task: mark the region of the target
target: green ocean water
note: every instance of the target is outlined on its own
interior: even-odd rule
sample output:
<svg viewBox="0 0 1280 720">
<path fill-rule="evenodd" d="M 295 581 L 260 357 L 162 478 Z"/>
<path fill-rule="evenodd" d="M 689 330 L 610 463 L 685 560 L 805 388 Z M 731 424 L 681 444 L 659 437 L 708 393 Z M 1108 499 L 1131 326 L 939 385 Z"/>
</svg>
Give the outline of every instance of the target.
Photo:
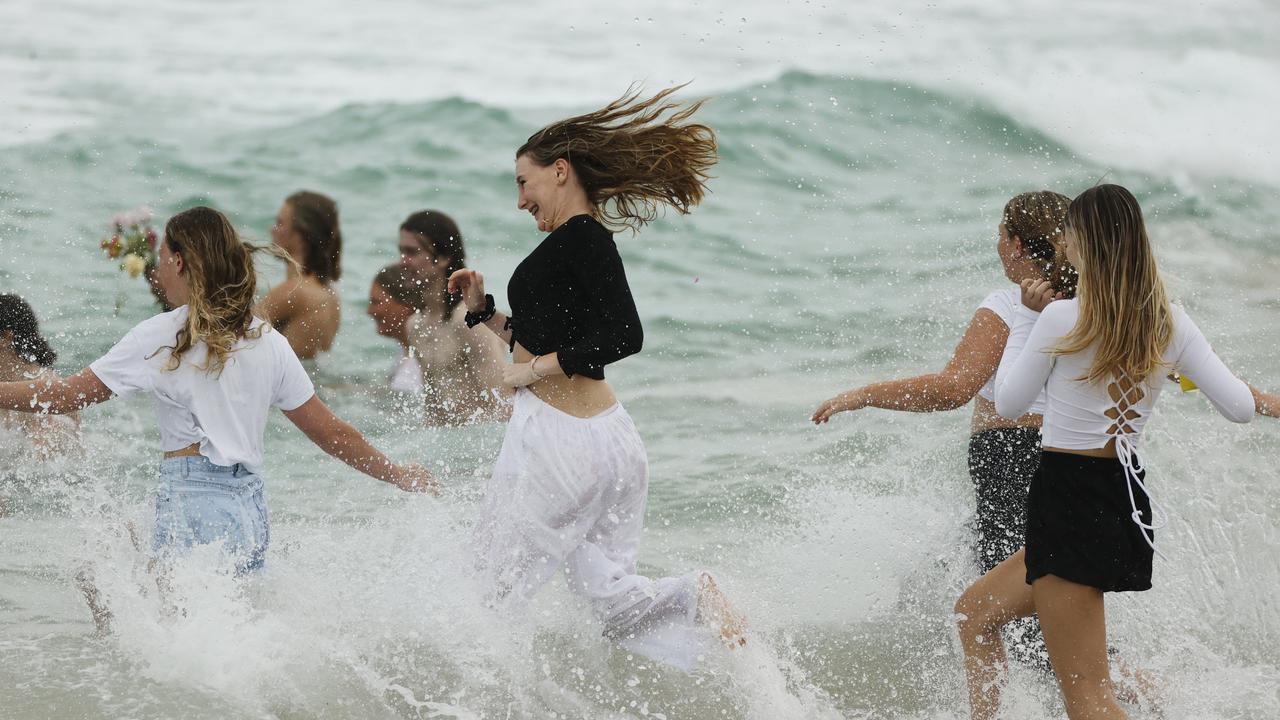
<svg viewBox="0 0 1280 720">
<path fill-rule="evenodd" d="M 0 707 L 11 717 L 930 717 L 961 717 L 966 705 L 949 608 L 973 573 L 967 555 L 973 500 L 965 465 L 968 412 L 915 416 L 868 410 L 815 429 L 806 419 L 818 401 L 860 382 L 940 369 L 983 296 L 1004 285 L 994 246 L 1000 210 L 1011 195 L 1044 187 L 1073 195 L 1104 178 L 1130 187 L 1143 203 L 1162 267 L 1177 294 L 1232 369 L 1263 387 L 1280 388 L 1275 187 L 1240 177 L 1178 174 L 1097 162 L 969 95 L 890 81 L 790 72 L 714 95 L 702 118 L 717 130 L 721 155 L 709 199 L 687 217 L 672 214 L 619 244 L 646 330 L 645 352 L 609 368 L 609 379 L 641 429 L 653 467 L 645 566 L 653 574 L 712 568 L 750 617 L 758 642 L 695 678 L 652 667 L 611 648 L 567 594 L 550 590 L 529 619 L 501 619 L 472 603 L 464 545 L 502 428 L 429 429 L 380 391 L 396 353 L 364 315 L 368 282 L 380 266 L 394 260 L 398 222 L 419 208 L 443 209 L 460 222 L 471 266 L 484 271 L 501 306 L 510 271 L 541 237 L 515 205 L 512 150 L 539 125 L 584 106 L 504 107 L 455 98 L 427 102 L 350 104 L 300 120 L 249 128 L 193 125 L 189 130 L 121 119 L 0 150 L 0 289 L 27 297 L 60 354 L 58 370 L 76 372 L 154 310 L 142 282 L 127 280 L 96 247 L 111 213 L 144 203 L 167 215 L 200 202 L 223 209 L 249 238 L 264 239 L 282 198 L 302 187 L 332 195 L 340 204 L 344 241 L 342 330 L 315 372 L 323 397 L 391 454 L 431 464 L 450 488 L 443 500 L 399 496 L 327 459 L 279 417 L 269 428 L 267 482 L 275 536 L 269 570 L 248 589 L 192 571 L 188 615 L 158 620 L 122 523 L 146 527 L 157 435 L 146 398 L 118 400 L 82 413 L 90 460 L 37 467 L 9 464 L 0 481 L 12 511 L 0 523 Z M 1167 393 L 1146 437 L 1148 463 L 1174 516 L 1156 572 L 1157 592 L 1117 598 L 1108 608 L 1115 644 L 1167 679 L 1169 717 L 1269 717 L 1280 713 L 1274 645 L 1280 641 L 1280 607 L 1265 589 L 1280 586 L 1273 458 L 1280 445 L 1275 425 L 1227 426 L 1197 394 Z M 97 639 L 70 576 L 91 563 L 120 606 L 117 636 Z M 1018 668 L 1010 693 L 1012 718 L 1061 715 L 1049 679 Z M 282 267 L 260 266 L 262 284 L 280 281 Z"/>
</svg>

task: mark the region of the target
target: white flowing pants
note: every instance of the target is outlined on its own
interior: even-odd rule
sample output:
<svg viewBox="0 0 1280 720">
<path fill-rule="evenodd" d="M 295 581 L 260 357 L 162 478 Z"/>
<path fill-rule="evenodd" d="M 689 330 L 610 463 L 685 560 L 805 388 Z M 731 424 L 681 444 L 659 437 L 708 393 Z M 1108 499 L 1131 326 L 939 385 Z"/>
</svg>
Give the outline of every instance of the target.
<svg viewBox="0 0 1280 720">
<path fill-rule="evenodd" d="M 604 625 L 604 634 L 628 650 L 688 671 L 696 664 L 707 635 L 697 625 L 698 573 L 654 580 L 635 573 L 647 501 L 648 473 L 647 457 L 635 425 L 621 404 L 587 419 L 573 417 L 543 402 L 527 389 L 520 389 L 488 490 L 486 508 L 477 529 L 478 560 L 500 600 L 518 601 L 530 598 L 563 567 L 569 589 L 587 600 Z"/>
</svg>

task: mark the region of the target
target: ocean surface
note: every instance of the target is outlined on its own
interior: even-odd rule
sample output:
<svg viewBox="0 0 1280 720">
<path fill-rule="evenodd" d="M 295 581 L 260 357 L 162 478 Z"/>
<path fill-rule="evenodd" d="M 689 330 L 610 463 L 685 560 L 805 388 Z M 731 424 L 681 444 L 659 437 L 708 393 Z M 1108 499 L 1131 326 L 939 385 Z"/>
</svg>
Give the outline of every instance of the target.
<svg viewBox="0 0 1280 720">
<path fill-rule="evenodd" d="M 246 584 L 209 572 L 198 555 L 174 577 L 182 610 L 164 611 L 129 534 L 149 538 L 159 441 L 148 398 L 119 399 L 83 412 L 86 458 L 33 464 L 11 434 L 0 438 L 0 718 L 963 718 L 968 712 L 951 604 L 975 574 L 969 551 L 974 501 L 965 463 L 969 410 L 918 416 L 866 409 L 816 429 L 806 419 L 821 400 L 860 383 L 941 369 L 982 297 L 1005 282 L 994 250 L 1001 207 L 1012 194 L 1046 187 L 1072 196 L 1103 178 L 1136 191 L 1168 282 L 1233 370 L 1262 387 L 1280 391 L 1280 135 L 1273 117 L 1280 106 L 1280 7 L 1262 2 L 896 3 L 606 3 L 336 2 L 5 0 L 0 18 L 0 289 L 31 301 L 66 373 L 77 372 L 155 310 L 141 281 L 127 279 L 97 248 L 112 213 L 147 203 L 163 219 L 198 202 L 224 209 L 248 238 L 264 240 L 282 198 L 305 187 L 338 199 L 345 239 L 342 331 L 313 372 L 323 398 L 392 456 L 428 463 L 447 486 L 442 499 L 403 495 L 324 456 L 278 414 L 269 425 L 266 488 L 274 535 L 266 570 Z M 651 89 L 688 81 L 683 98 L 711 97 L 701 117 L 717 130 L 722 155 L 705 204 L 618 240 L 646 330 L 645 350 L 608 371 L 648 445 L 653 479 L 642 568 L 653 575 L 709 568 L 750 618 L 753 642 L 743 652 L 710 652 L 702 672 L 686 676 L 620 652 L 558 582 L 522 618 L 480 607 L 466 546 L 503 428 L 423 429 L 414 411 L 381 391 L 397 351 L 364 314 L 370 278 L 396 255 L 397 225 L 416 209 L 443 209 L 460 222 L 469 258 L 504 305 L 505 279 L 541 236 L 515 204 L 512 151 L 545 121 L 602 105 L 636 81 Z M 1280 717 L 1280 493 L 1275 482 L 1280 426 L 1267 418 L 1239 427 L 1221 420 L 1198 393 L 1166 392 L 1143 443 L 1155 491 L 1172 512 L 1151 592 L 1108 597 L 1110 642 L 1157 679 L 1167 719 Z M 1044 673 L 1014 668 L 1005 717 L 1034 719 L 1064 716 L 1055 685 Z M 91 569 L 117 617 L 113 635 L 97 636 L 73 577 Z M 282 266 L 262 264 L 263 286 L 283 278 Z"/>
</svg>

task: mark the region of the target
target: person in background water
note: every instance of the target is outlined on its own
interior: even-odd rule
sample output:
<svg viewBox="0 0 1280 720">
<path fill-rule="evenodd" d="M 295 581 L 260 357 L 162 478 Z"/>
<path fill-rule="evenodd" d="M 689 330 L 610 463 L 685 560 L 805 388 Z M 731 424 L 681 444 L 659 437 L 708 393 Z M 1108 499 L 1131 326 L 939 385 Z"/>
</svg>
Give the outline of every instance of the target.
<svg viewBox="0 0 1280 720">
<path fill-rule="evenodd" d="M 255 308 L 255 313 L 268 322 L 285 337 L 299 358 L 310 359 L 330 349 L 340 325 L 340 299 L 333 284 L 340 279 L 342 242 L 337 206 L 332 199 L 316 192 L 300 191 L 289 196 L 280 208 L 271 231 L 273 242 L 296 262 L 286 264 L 286 280 L 272 287 Z"/>
<path fill-rule="evenodd" d="M 24 299 L 15 294 L 0 294 L 0 382 L 31 381 L 49 381 L 59 377 L 51 368 L 58 355 L 42 335 L 34 311 Z M 80 450 L 79 423 L 78 413 L 55 415 L 41 412 L 38 407 L 32 412 L 0 411 L 0 426 L 6 430 L 6 445 L 14 445 L 17 457 L 31 457 L 36 460 L 47 460 L 55 456 Z"/>
<path fill-rule="evenodd" d="M 177 309 L 140 322 L 105 354 L 79 373 L 66 379 L 50 376 L 0 383 L 0 409 L 64 414 L 138 390 L 153 395 L 162 451 L 153 546 L 162 567 L 194 546 L 217 543 L 237 574 L 255 570 L 264 562 L 270 534 L 260 472 L 264 458 L 264 432 L 270 408 L 275 406 L 317 446 L 359 471 L 404 490 L 434 491 L 436 480 L 420 465 L 394 465 L 355 429 L 334 415 L 315 394 L 311 381 L 283 336 L 251 312 L 256 283 L 252 254 L 259 249 L 242 242 L 226 216 L 208 207 L 193 207 L 169 219 L 160 250 L 159 280 Z M 85 590 L 101 628 L 108 617 L 90 586 Z"/>
<path fill-rule="evenodd" d="M 507 288 L 513 315 L 499 313 L 480 273 L 466 268 L 450 276 L 449 292 L 462 292 L 469 325 L 481 325 L 511 347 L 514 362 L 504 368 L 504 383 L 517 388 L 512 417 L 487 491 L 486 505 L 477 528 L 478 562 L 497 599 L 519 601 L 530 597 L 563 568 L 570 591 L 584 598 L 604 624 L 604 634 L 632 652 L 687 670 L 697 664 L 701 648 L 699 626 L 712 628 L 730 647 L 745 644 L 744 625 L 708 572 L 655 579 L 638 574 L 636 566 L 647 501 L 648 467 L 644 446 L 634 424 L 605 379 L 604 367 L 641 350 L 642 327 L 610 227 L 641 228 L 665 205 L 686 213 L 704 197 L 707 172 L 717 159 L 713 130 L 689 119 L 701 105 L 669 102 L 673 87 L 642 101 L 634 90 L 598 111 L 556 122 L 534 133 L 514 154 L 519 209 L 529 213 L 540 231 L 549 233 L 517 267 Z"/>
<path fill-rule="evenodd" d="M 1021 417 L 1042 394 L 1048 401 L 1043 423 L 1041 460 L 1029 492 L 1025 546 L 968 587 L 954 606 L 963 649 L 973 719 L 986 720 L 998 713 L 1005 670 L 1005 651 L 998 629 L 1012 619 L 1037 613 L 1070 719 L 1127 718 L 1117 702 L 1108 659 L 1104 593 L 1151 589 L 1155 533 L 1167 518 L 1148 491 L 1147 474 L 1136 447 L 1170 370 L 1191 379 L 1223 416 L 1236 423 L 1249 422 L 1256 411 L 1252 390 L 1229 371 L 1185 312 L 1168 301 L 1137 200 L 1129 191 L 1117 185 L 1098 185 L 1072 200 L 1067 212 L 1063 250 L 1080 275 L 1077 299 L 1060 299 L 1049 281 L 1025 280 L 996 382 L 996 411 L 1006 418 Z"/>
<path fill-rule="evenodd" d="M 1061 251 L 1061 238 L 1069 197 L 1047 190 L 1019 194 L 1006 202 L 997 231 L 996 252 L 1009 283 L 989 294 L 976 310 L 965 333 L 946 366 L 937 373 L 869 384 L 843 393 L 821 403 L 811 418 L 815 424 L 826 423 L 837 413 L 870 407 L 913 412 L 932 412 L 956 409 L 974 400 L 968 451 L 968 466 L 976 501 L 976 541 L 974 551 L 981 574 L 990 570 L 1023 545 L 1027 491 L 1040 460 L 1040 429 L 1044 407 L 1044 396 L 1035 399 L 1027 413 L 1015 419 L 1002 418 L 994 409 L 995 376 L 1020 296 L 1020 284 L 1027 280 L 1047 280 L 1062 297 L 1074 297 L 1077 276 Z M 1033 618 L 1011 628 L 1015 658 L 1048 669 L 1048 657 Z"/>
<path fill-rule="evenodd" d="M 430 425 L 451 425 L 508 419 L 511 389 L 502 384 L 503 344 L 493 334 L 472 332 L 465 322 L 466 308 L 461 305 L 461 296 L 448 291 L 447 278 L 465 267 L 466 260 L 463 236 L 457 225 L 448 215 L 436 210 L 424 210 L 412 214 L 400 225 L 399 250 L 402 264 L 424 288 L 424 306 L 406 322 L 407 338 L 421 366 L 425 422 Z"/>
<path fill-rule="evenodd" d="M 402 264 L 398 263 L 383 267 L 375 277 L 370 289 L 368 315 L 374 320 L 377 334 L 396 340 L 400 347 L 400 354 L 389 376 L 389 388 L 396 392 L 410 394 L 420 393 L 422 389 L 422 371 L 415 352 L 409 345 L 406 323 L 412 316 L 428 307 L 427 297 L 428 285 L 416 279 L 416 275 Z"/>
</svg>

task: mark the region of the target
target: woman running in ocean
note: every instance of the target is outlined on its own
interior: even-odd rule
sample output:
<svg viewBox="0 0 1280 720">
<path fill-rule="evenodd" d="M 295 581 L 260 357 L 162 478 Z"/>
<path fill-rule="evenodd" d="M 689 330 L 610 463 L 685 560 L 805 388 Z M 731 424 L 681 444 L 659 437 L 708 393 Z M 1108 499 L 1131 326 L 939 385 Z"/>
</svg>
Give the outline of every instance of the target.
<svg viewBox="0 0 1280 720">
<path fill-rule="evenodd" d="M 479 272 L 464 269 L 450 276 L 449 291 L 462 293 L 469 325 L 482 324 L 511 348 L 514 363 L 504 369 L 504 383 L 519 388 L 477 532 L 480 563 L 498 598 L 528 598 L 563 568 L 570 589 L 587 600 L 604 625 L 604 633 L 630 651 L 686 669 L 695 666 L 701 645 L 698 626 L 712 626 L 728 645 L 744 643 L 742 622 L 707 572 L 651 580 L 635 571 L 647 502 L 648 472 L 646 452 L 633 422 L 605 380 L 604 367 L 641 350 L 642 328 L 611 228 L 637 229 L 654 219 L 664 204 L 685 214 L 704 197 L 708 169 L 716 162 L 716 142 L 709 126 L 689 121 L 702 103 L 682 105 L 667 100 L 674 87 L 643 101 L 633 91 L 598 111 L 556 122 L 536 132 L 516 152 L 515 170 L 519 209 L 529 212 L 546 238 L 516 267 L 507 289 L 513 315 L 498 312 Z"/>
<path fill-rule="evenodd" d="M 956 603 L 973 719 L 992 718 L 998 711 L 1006 656 L 998 629 L 1012 619 L 1038 614 L 1050 658 L 1072 720 L 1127 717 L 1116 701 L 1108 663 L 1103 593 L 1148 590 L 1151 582 L 1155 530 L 1164 524 L 1164 513 L 1150 495 L 1136 445 L 1170 370 L 1192 379 L 1219 412 L 1233 422 L 1249 422 L 1256 411 L 1252 390 L 1227 369 L 1186 313 L 1168 300 L 1152 253 L 1139 204 L 1129 191 L 1116 185 L 1101 185 L 1083 192 L 1068 208 L 1064 241 L 1066 256 L 1080 274 L 1077 299 L 1055 301 L 1055 291 L 1047 281 L 1025 281 L 996 383 L 996 410 L 1005 417 L 1021 417 L 1042 394 L 1048 399 L 1042 424 L 1042 457 L 1029 491 L 1025 546 L 970 586 Z"/>
<path fill-rule="evenodd" d="M 283 335 L 252 314 L 255 280 L 252 253 L 260 249 L 242 242 L 226 216 L 206 207 L 195 207 L 173 216 L 166 225 L 156 274 L 168 298 L 179 307 L 139 323 L 102 357 L 76 375 L 64 379 L 54 376 L 0 383 L 0 409 L 61 415 L 138 390 L 152 395 L 161 439 L 160 485 L 157 492 L 154 549 L 162 561 L 202 544 L 218 543 L 236 572 L 252 571 L 263 564 L 270 536 L 260 471 L 264 457 L 263 436 L 269 410 L 277 406 L 314 444 L 357 470 L 405 490 L 432 491 L 436 480 L 420 465 L 394 465 L 351 426 L 335 416 L 316 395 L 311 382 Z"/>
<path fill-rule="evenodd" d="M 994 408 L 995 377 L 1020 295 L 1019 285 L 1026 280 L 1048 281 L 1056 292 L 1067 298 L 1074 296 L 1076 275 L 1061 252 L 1060 241 L 1069 197 L 1048 190 L 1019 194 L 1006 203 L 998 229 L 997 252 L 1009 284 L 990 293 L 981 303 L 948 364 L 938 373 L 869 384 L 842 393 L 821 403 L 811 418 L 815 424 L 827 423 L 836 413 L 871 407 L 912 412 L 932 412 L 956 409 L 974 400 L 967 462 L 976 498 L 976 558 L 981 574 L 989 571 L 1023 544 L 1027 490 L 1039 463 L 1043 397 L 1037 398 L 1023 416 L 1011 420 L 1001 417 Z M 1021 659 L 1047 668 L 1047 655 L 1031 618 L 1016 628 L 1015 654 Z"/>
</svg>

